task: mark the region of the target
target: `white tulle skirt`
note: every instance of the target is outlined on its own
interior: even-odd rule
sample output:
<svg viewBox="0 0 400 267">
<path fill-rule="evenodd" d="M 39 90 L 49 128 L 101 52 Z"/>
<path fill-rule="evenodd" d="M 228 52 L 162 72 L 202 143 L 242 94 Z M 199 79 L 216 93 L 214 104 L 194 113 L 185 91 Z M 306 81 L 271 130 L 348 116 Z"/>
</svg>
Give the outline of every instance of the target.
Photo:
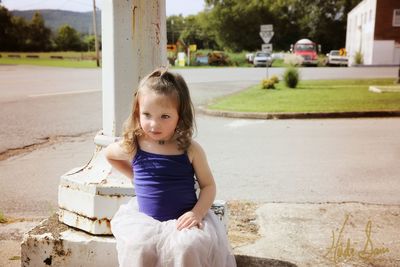
<svg viewBox="0 0 400 267">
<path fill-rule="evenodd" d="M 223 226 L 216 215 L 210 210 L 203 220 L 203 229 L 196 228 L 179 230 L 176 229 L 176 220 L 172 220 L 161 222 L 150 217 L 138 211 L 136 198 L 132 198 L 129 203 L 122 205 L 114 216 L 111 222 L 112 233 L 116 237 L 119 266 L 124 267 L 132 266 L 155 267 L 235 267 L 236 263 L 232 252 Z"/>
</svg>

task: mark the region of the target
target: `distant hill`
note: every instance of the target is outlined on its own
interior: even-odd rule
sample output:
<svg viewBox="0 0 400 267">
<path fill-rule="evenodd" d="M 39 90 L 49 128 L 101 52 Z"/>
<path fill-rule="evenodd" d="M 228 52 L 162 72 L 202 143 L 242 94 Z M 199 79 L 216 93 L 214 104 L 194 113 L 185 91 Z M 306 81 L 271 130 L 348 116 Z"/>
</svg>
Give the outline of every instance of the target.
<svg viewBox="0 0 400 267">
<path fill-rule="evenodd" d="M 54 10 L 45 9 L 41 10 L 30 10 L 22 11 L 14 10 L 10 12 L 14 15 L 25 18 L 25 19 L 30 22 L 35 12 L 39 12 L 43 17 L 45 21 L 45 25 L 50 28 L 51 28 L 53 32 L 56 32 L 61 25 L 68 24 L 79 32 L 86 34 L 88 33 L 93 34 L 92 12 L 79 12 L 59 10 Z M 97 9 L 96 13 L 97 21 L 97 32 L 100 36 L 101 32 L 101 11 Z"/>
</svg>

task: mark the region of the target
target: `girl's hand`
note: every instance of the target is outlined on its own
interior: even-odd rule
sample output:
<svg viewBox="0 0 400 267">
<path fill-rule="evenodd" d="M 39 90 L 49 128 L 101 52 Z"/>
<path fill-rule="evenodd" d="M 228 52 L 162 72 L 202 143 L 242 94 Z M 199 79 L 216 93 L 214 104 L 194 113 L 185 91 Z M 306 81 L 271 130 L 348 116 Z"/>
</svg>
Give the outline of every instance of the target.
<svg viewBox="0 0 400 267">
<path fill-rule="evenodd" d="M 196 226 L 197 227 L 201 229 L 203 227 L 202 220 L 201 216 L 197 214 L 192 211 L 190 211 L 185 213 L 177 219 L 177 229 L 180 230 L 185 229 L 189 229 Z"/>
</svg>

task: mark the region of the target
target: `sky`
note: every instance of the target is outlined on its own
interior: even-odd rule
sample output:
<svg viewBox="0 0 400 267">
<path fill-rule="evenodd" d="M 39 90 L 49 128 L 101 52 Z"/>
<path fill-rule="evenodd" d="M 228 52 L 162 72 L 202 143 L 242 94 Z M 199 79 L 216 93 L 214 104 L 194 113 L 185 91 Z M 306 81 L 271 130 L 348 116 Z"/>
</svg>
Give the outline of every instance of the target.
<svg viewBox="0 0 400 267">
<path fill-rule="evenodd" d="M 0 1 L 7 9 L 12 10 L 19 10 L 42 9 L 56 9 L 76 11 L 83 12 L 92 10 L 93 0 L 0 0 Z M 167 16 L 173 15 L 177 15 L 181 14 L 185 16 L 192 14 L 196 14 L 204 9 L 204 0 L 166 0 L 166 10 Z M 101 9 L 102 4 L 103 0 L 96 0 L 96 6 Z"/>
</svg>

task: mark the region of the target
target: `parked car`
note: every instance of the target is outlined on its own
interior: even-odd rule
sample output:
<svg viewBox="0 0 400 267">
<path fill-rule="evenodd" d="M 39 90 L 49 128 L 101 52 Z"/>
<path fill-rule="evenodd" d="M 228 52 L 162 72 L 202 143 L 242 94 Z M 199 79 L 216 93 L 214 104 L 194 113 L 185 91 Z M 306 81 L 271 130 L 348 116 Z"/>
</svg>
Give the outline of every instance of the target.
<svg viewBox="0 0 400 267">
<path fill-rule="evenodd" d="M 336 65 L 337 66 L 347 66 L 348 64 L 348 57 L 345 55 L 341 55 L 340 51 L 338 50 L 331 50 L 327 55 L 327 65 L 330 66 Z"/>
<path fill-rule="evenodd" d="M 266 66 L 270 67 L 272 64 L 272 58 L 270 54 L 266 52 L 256 52 L 256 53 L 253 59 L 253 65 L 256 67 Z"/>
</svg>

